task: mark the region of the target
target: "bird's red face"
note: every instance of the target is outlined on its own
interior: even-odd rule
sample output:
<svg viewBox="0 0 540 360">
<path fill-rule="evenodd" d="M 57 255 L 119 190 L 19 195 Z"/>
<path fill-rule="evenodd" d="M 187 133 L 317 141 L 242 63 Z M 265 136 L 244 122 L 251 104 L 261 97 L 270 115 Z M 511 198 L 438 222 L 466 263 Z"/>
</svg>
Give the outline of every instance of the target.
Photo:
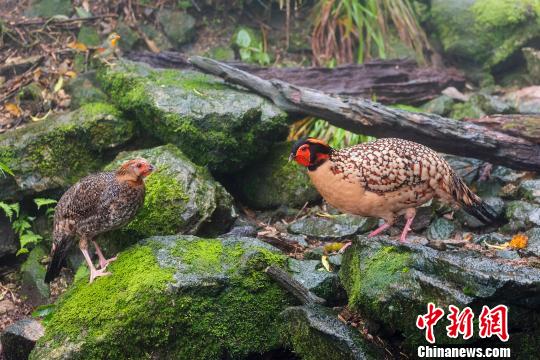
<svg viewBox="0 0 540 360">
<path fill-rule="evenodd" d="M 125 162 L 120 168 L 119 172 L 129 175 L 137 179 L 143 179 L 152 173 L 155 169 L 155 167 L 149 163 L 146 159 L 141 158 L 137 158 Z"/>
<path fill-rule="evenodd" d="M 294 144 L 289 160 L 295 160 L 299 164 L 312 170 L 314 169 L 328 159 L 332 150 L 324 141 L 313 138 L 309 138 L 305 139 L 301 139 Z"/>
</svg>

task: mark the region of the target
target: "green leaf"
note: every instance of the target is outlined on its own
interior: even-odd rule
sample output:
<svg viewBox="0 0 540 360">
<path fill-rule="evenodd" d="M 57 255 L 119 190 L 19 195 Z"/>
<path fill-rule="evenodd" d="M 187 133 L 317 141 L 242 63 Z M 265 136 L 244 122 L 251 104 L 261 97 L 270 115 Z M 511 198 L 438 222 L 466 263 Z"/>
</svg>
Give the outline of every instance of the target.
<svg viewBox="0 0 540 360">
<path fill-rule="evenodd" d="M 1 162 L 0 163 L 0 174 L 4 175 L 4 173 L 6 173 L 12 176 L 14 176 L 14 174 L 8 166 Z"/>
<path fill-rule="evenodd" d="M 12 205 L 0 201 L 0 209 L 2 209 L 7 217 L 8 217 L 10 221 L 12 221 L 13 213 L 14 215 L 14 210 L 12 206 L 14 204 L 10 204 Z"/>
<path fill-rule="evenodd" d="M 244 29 L 240 29 L 237 34 L 236 37 L 236 44 L 241 48 L 246 48 L 250 46 L 252 40 L 250 35 L 248 31 Z"/>
<path fill-rule="evenodd" d="M 28 253 L 30 251 L 26 248 L 21 248 L 17 251 L 16 256 L 17 256 Z"/>
<path fill-rule="evenodd" d="M 18 217 L 19 217 L 20 210 L 20 206 L 19 203 L 14 203 L 10 205 L 11 209 L 15 212 L 17 218 Z"/>
<path fill-rule="evenodd" d="M 243 48 L 239 49 L 240 56 L 242 61 L 248 62 L 251 61 L 252 53 L 249 49 L 248 49 Z"/>
<path fill-rule="evenodd" d="M 28 219 L 29 218 L 24 217 L 18 219 L 13 222 L 12 227 L 15 232 L 20 236 L 22 236 L 26 231 L 27 230 L 31 228 L 31 225 Z"/>
<path fill-rule="evenodd" d="M 35 318 L 41 318 L 43 323 L 45 324 L 51 319 L 53 314 L 56 310 L 57 305 L 55 304 L 48 304 L 46 305 L 41 305 L 36 308 L 36 310 L 31 313 L 31 316 Z"/>
<path fill-rule="evenodd" d="M 28 243 L 29 244 L 35 244 L 39 242 L 42 238 L 40 235 L 36 234 L 31 231 L 28 231 L 21 235 L 19 239 L 20 240 L 21 248 L 19 251 L 20 252 L 23 248 L 27 248 Z M 17 255 L 19 254 L 18 252 Z"/>
<path fill-rule="evenodd" d="M 56 93 L 61 90 L 64 84 L 64 80 L 62 74 L 58 79 L 58 80 L 54 86 L 53 92 Z"/>
<path fill-rule="evenodd" d="M 80 6 L 75 8 L 77 14 L 79 18 L 88 18 L 92 17 L 92 13 L 88 11 L 87 11 L 82 7 Z"/>
<path fill-rule="evenodd" d="M 43 198 L 35 198 L 34 201 L 37 206 L 38 210 L 43 206 L 45 206 L 55 204 L 57 203 L 57 201 L 53 199 Z"/>
</svg>

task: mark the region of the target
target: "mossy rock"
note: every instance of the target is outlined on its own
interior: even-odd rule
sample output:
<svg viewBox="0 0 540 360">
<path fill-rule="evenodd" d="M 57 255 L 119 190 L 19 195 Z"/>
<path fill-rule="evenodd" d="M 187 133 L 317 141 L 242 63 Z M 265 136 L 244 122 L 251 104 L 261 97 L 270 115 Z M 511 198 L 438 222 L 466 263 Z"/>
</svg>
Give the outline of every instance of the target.
<svg viewBox="0 0 540 360">
<path fill-rule="evenodd" d="M 284 341 L 288 343 L 295 353 L 305 360 L 350 360 L 379 359 L 384 358 L 383 354 L 360 337 L 356 329 L 351 328 L 339 320 L 337 314 L 329 309 L 319 306 L 312 305 L 308 306 L 289 307 L 280 315 L 286 322 L 283 332 Z"/>
<path fill-rule="evenodd" d="M 534 39 L 539 39 L 540 22 L 538 20 L 540 13 L 540 7 L 536 0 L 511 0 L 507 1 L 493 0 L 457 0 L 453 1 L 439 0 L 433 0 L 431 4 L 432 24 L 445 52 L 451 56 L 465 60 L 478 65 L 483 64 L 488 70 L 500 65 L 517 53 L 521 57 L 520 48 Z"/>
<path fill-rule="evenodd" d="M 52 117 L 0 135 L 0 161 L 8 166 L 16 176 L 0 176 L 0 199 L 10 199 L 25 195 L 31 195 L 48 190 L 63 188 L 76 182 L 79 178 L 97 170 L 103 166 L 104 158 L 112 151 L 132 138 L 134 131 L 132 123 L 121 116 L 117 109 L 110 105 L 99 103 L 85 105 L 76 111 Z"/>
<path fill-rule="evenodd" d="M 461 309 L 469 305 L 476 314 L 480 314 L 483 305 L 492 306 L 505 303 L 509 308 L 509 332 L 516 338 L 538 328 L 540 321 L 535 303 L 540 286 L 540 269 L 531 266 L 518 266 L 488 257 L 479 252 L 463 249 L 452 251 L 440 251 L 421 245 L 405 243 L 401 244 L 384 237 L 369 238 L 360 235 L 349 250 L 345 251 L 340 272 L 340 277 L 348 295 L 350 308 L 360 312 L 370 319 L 380 324 L 388 331 L 400 332 L 405 339 L 405 347 L 415 352 L 418 345 L 426 345 L 424 333 L 415 326 L 417 316 L 426 313 L 426 304 L 431 302 L 448 312 L 448 305 L 454 305 Z M 437 344 L 465 343 L 463 339 L 452 339 L 447 337 L 445 326 L 449 324 L 444 320 L 435 328 Z M 483 343 L 476 332 L 472 340 Z"/>
<path fill-rule="evenodd" d="M 170 144 L 150 149 L 120 153 L 114 161 L 105 167 L 105 170 L 113 170 L 119 167 L 126 160 L 138 157 L 144 157 L 158 169 L 145 180 L 146 192 L 144 205 L 133 220 L 122 229 L 102 236 L 105 247 L 108 251 L 120 250 L 125 243 L 133 240 L 155 235 L 163 235 L 209 233 L 218 234 L 226 232 L 236 217 L 236 213 L 232 203 L 232 198 L 222 186 L 213 179 L 207 169 L 194 164 L 176 147 Z"/>
<path fill-rule="evenodd" d="M 73 11 L 72 5 L 70 0 L 33 0 L 29 8 L 25 11 L 25 15 L 27 16 L 46 17 L 44 18 L 52 17 L 56 15 L 60 15 L 69 16 Z"/>
<path fill-rule="evenodd" d="M 321 198 L 317 191 L 313 186 L 305 170 L 297 165 L 295 162 L 289 162 L 288 157 L 290 153 L 292 144 L 288 143 L 281 143 L 273 146 L 268 155 L 263 159 L 250 167 L 233 178 L 235 189 L 244 203 L 252 208 L 261 209 L 265 209 L 276 208 L 282 205 L 290 207 L 301 207 L 307 202 L 313 202 Z"/>
<path fill-rule="evenodd" d="M 287 133 L 287 115 L 268 101 L 249 92 L 228 86 L 221 79 L 192 70 L 156 69 L 144 64 L 124 60 L 101 75 L 101 82 L 108 93 L 121 109 L 135 116 L 147 133 L 166 143 L 175 144 L 194 162 L 200 165 L 208 166 L 211 171 L 222 173 L 233 173 L 254 160 L 259 160 L 265 156 L 271 144 L 284 139 Z"/>
<path fill-rule="evenodd" d="M 59 300 L 51 319 L 47 322 L 45 336 L 40 339 L 29 359 L 95 359 L 144 358 L 199 359 L 242 358 L 254 353 L 261 353 L 281 347 L 279 313 L 295 302 L 262 271 L 269 265 L 285 266 L 285 257 L 274 248 L 253 238 L 205 239 L 180 235 L 150 238 L 121 253 L 116 261 L 109 266 L 112 275 L 98 279 L 90 285 L 87 277 L 77 280 Z"/>
</svg>

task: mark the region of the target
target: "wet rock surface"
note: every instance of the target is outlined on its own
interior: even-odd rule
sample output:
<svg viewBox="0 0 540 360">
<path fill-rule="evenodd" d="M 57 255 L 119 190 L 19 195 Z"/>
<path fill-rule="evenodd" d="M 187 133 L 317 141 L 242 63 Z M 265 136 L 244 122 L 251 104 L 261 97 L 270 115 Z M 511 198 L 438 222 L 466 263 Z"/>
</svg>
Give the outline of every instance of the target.
<svg viewBox="0 0 540 360">
<path fill-rule="evenodd" d="M 305 170 L 300 168 L 296 163 L 287 161 L 292 147 L 292 143 L 282 143 L 274 145 L 266 157 L 241 173 L 233 179 L 234 187 L 245 204 L 255 209 L 263 209 L 276 208 L 283 205 L 290 207 L 295 207 L 300 208 L 306 204 L 320 199 L 320 196 L 312 184 Z"/>
<path fill-rule="evenodd" d="M 42 325 L 37 320 L 31 319 L 23 319 L 7 327 L 0 335 L 0 340 L 2 347 L 4 356 L 6 360 L 16 360 L 27 359 L 39 338 L 43 336 L 45 331 Z"/>
<path fill-rule="evenodd" d="M 17 252 L 18 248 L 18 242 L 16 238 L 16 235 L 12 228 L 9 218 L 2 213 L 0 213 L 0 259 L 6 256 L 13 255 Z"/>
<path fill-rule="evenodd" d="M 42 262 L 44 258 L 48 255 L 43 246 L 38 246 L 31 250 L 27 258 L 21 266 L 22 284 L 21 292 L 28 300 L 31 305 L 35 307 L 47 303 L 50 296 L 49 286 L 44 281 L 46 269 Z"/>
<path fill-rule="evenodd" d="M 25 195 L 31 195 L 48 190 L 64 188 L 75 182 L 81 177 L 97 170 L 103 165 L 105 155 L 130 140 L 133 135 L 133 124 L 125 119 L 121 115 L 113 106 L 99 103 L 87 105 L 73 112 L 51 117 L 5 134 L 0 134 L 0 161 L 7 165 L 16 176 L 0 176 L 0 199 L 11 199 Z"/>
<path fill-rule="evenodd" d="M 288 264 L 288 268 L 291 273 L 293 278 L 298 281 L 304 286 L 318 296 L 328 301 L 329 304 L 337 304 L 346 302 L 346 296 L 339 280 L 337 273 L 327 271 L 321 264 L 320 260 L 303 260 L 289 259 Z"/>
<path fill-rule="evenodd" d="M 475 311 L 480 311 L 482 306 L 493 303 L 506 305 L 511 309 L 509 315 L 509 330 L 515 338 L 533 331 L 538 327 L 538 311 L 540 283 L 540 269 L 516 263 L 511 260 L 489 258 L 476 251 L 463 249 L 440 251 L 427 247 L 410 243 L 399 244 L 384 237 L 377 237 L 376 241 L 360 236 L 351 248 L 345 253 L 340 273 L 340 277 L 349 297 L 349 306 L 390 329 L 399 332 L 407 338 L 406 343 L 412 348 L 425 341 L 414 325 L 417 314 L 424 314 L 427 302 L 433 302 L 442 307 L 452 304 L 461 308 L 469 306 Z M 442 334 L 436 341 L 441 344 L 451 340 Z M 514 259 L 514 254 L 508 254 L 507 258 Z"/>
<path fill-rule="evenodd" d="M 337 318 L 337 314 L 326 308 L 315 306 L 302 306 L 298 307 L 291 307 L 282 312 L 280 316 L 286 321 L 284 335 L 293 350 L 303 358 L 308 359 L 320 358 L 329 359 L 353 359 L 357 360 L 364 359 L 378 359 L 382 357 L 382 352 L 376 350 L 364 340 L 359 337 L 357 331 L 340 322 Z"/>
<path fill-rule="evenodd" d="M 219 358 L 224 352 L 237 359 L 252 353 L 261 353 L 281 346 L 279 313 L 295 302 L 262 272 L 267 265 L 284 266 L 286 258 L 274 248 L 253 238 L 205 239 L 180 235 L 163 237 L 153 237 L 120 254 L 119 259 L 110 265 L 111 276 L 101 278 L 89 285 L 86 278 L 78 280 L 60 300 L 46 328 L 46 336 L 41 338 L 31 355 L 30 359 L 139 357 L 151 355 L 156 357 L 202 359 Z M 81 305 L 91 296 L 98 300 L 90 307 Z"/>
<path fill-rule="evenodd" d="M 376 228 L 378 224 L 378 220 L 373 218 L 368 218 L 344 214 L 332 215 L 328 217 L 320 217 L 312 216 L 301 219 L 294 222 L 289 226 L 289 231 L 296 234 L 302 234 L 311 237 L 324 240 L 333 240 L 342 239 L 349 236 L 366 232 Z"/>
<path fill-rule="evenodd" d="M 122 110 L 134 114 L 145 131 L 162 142 L 175 144 L 196 164 L 207 166 L 212 172 L 231 173 L 266 155 L 271 143 L 285 139 L 287 132 L 287 115 L 269 101 L 249 92 L 228 86 L 221 79 L 192 70 L 154 69 L 147 65 L 123 60 L 111 70 L 101 76 L 101 81 L 106 91 Z"/>
</svg>

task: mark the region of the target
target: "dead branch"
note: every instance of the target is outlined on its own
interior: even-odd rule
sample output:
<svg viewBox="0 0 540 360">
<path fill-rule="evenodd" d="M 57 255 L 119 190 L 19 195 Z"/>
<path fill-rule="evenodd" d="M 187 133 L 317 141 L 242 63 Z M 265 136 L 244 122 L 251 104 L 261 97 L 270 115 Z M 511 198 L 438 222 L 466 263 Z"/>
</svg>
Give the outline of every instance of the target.
<svg viewBox="0 0 540 360">
<path fill-rule="evenodd" d="M 195 56 L 189 60 L 195 66 L 203 71 L 219 76 L 232 83 L 246 87 L 252 91 L 270 99 L 283 110 L 295 114 L 303 114 L 328 120 L 331 124 L 353 132 L 380 137 L 396 137 L 417 141 L 438 151 L 462 156 L 475 157 L 489 162 L 523 170 L 540 171 L 540 145 L 523 138 L 513 136 L 472 123 L 453 120 L 432 114 L 414 113 L 388 107 L 372 101 L 358 97 L 331 95 L 320 91 L 293 85 L 279 80 L 266 80 L 230 65 L 206 58 Z"/>
</svg>

